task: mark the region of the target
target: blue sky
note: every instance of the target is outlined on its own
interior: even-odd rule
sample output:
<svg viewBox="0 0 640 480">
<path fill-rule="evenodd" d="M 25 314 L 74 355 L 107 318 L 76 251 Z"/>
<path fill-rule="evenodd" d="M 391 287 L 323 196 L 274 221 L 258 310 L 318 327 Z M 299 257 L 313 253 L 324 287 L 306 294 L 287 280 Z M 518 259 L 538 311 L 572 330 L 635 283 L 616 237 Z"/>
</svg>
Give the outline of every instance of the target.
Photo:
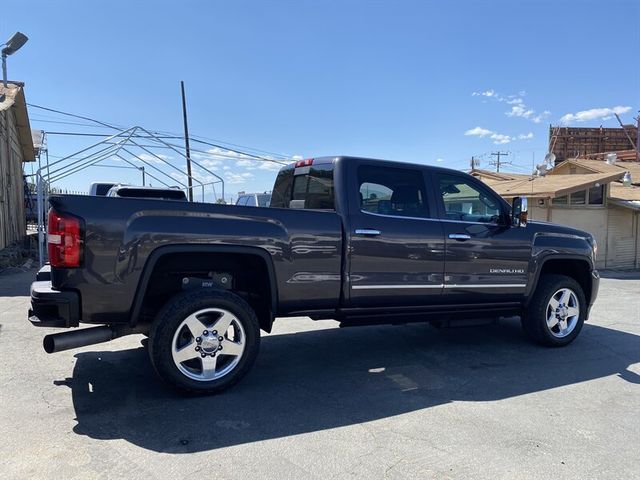
<svg viewBox="0 0 640 480">
<path fill-rule="evenodd" d="M 57 2 L 31 0 L 12 4 L 11 14 L 0 17 L 0 39 L 20 29 L 31 39 L 9 62 L 9 78 L 25 81 L 27 102 L 91 117 L 123 126 L 140 125 L 151 130 L 182 132 L 179 81 L 186 82 L 191 132 L 200 136 L 292 156 L 357 155 L 466 168 L 472 155 L 480 156 L 481 166 L 489 169 L 490 151 L 509 151 L 514 171 L 531 171 L 532 159 L 541 162 L 547 148 L 549 124 L 617 126 L 610 112 L 617 107 L 624 121 L 630 124 L 640 107 L 640 67 L 636 58 L 640 45 L 640 2 L 633 0 L 585 1 L 305 1 Z M 207 165 L 226 180 L 226 192 L 270 189 L 276 171 L 260 163 L 211 156 Z M 93 168 L 61 181 L 63 187 L 86 191 L 88 182 L 117 177 L 130 182 L 139 181 L 130 171 Z M 49 131 L 102 132 L 106 130 L 51 122 L 76 121 L 31 108 L 32 127 Z M 89 144 L 93 138 L 49 136 L 51 157 L 63 156 Z M 170 158 L 181 169 L 182 159 Z"/>
</svg>

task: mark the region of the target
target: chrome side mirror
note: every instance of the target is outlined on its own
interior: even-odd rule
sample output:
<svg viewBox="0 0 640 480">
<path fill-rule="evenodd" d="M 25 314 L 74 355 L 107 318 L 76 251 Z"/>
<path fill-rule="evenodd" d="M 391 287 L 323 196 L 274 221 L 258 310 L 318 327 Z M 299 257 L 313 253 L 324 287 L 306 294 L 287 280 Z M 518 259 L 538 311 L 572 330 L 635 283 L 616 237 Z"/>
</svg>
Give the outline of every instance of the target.
<svg viewBox="0 0 640 480">
<path fill-rule="evenodd" d="M 511 222 L 512 226 L 519 227 L 524 227 L 527 225 L 528 213 L 528 203 L 526 197 L 515 197 L 512 203 Z"/>
</svg>

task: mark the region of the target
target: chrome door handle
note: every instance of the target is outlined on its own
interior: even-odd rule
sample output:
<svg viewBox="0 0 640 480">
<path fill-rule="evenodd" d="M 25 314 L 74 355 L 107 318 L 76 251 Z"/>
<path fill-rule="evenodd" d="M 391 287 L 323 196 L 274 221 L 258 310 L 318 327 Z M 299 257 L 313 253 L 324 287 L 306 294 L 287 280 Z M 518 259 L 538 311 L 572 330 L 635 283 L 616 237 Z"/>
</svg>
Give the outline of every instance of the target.
<svg viewBox="0 0 640 480">
<path fill-rule="evenodd" d="M 382 234 L 380 230 L 372 229 L 356 229 L 354 234 L 361 235 L 365 235 L 374 236 Z"/>
<path fill-rule="evenodd" d="M 451 239 L 460 240 L 467 240 L 471 238 L 471 236 L 467 234 L 450 234 L 447 236 Z"/>
</svg>

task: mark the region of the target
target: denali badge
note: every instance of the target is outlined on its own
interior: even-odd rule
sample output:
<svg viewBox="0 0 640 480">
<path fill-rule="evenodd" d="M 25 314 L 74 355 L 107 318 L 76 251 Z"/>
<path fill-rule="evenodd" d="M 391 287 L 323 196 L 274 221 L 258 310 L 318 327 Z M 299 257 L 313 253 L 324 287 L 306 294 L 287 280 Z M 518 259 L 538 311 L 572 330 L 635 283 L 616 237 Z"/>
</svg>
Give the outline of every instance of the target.
<svg viewBox="0 0 640 480">
<path fill-rule="evenodd" d="M 490 268 L 490 273 L 507 274 L 520 274 L 525 273 L 525 270 L 523 269 L 500 268 Z"/>
</svg>

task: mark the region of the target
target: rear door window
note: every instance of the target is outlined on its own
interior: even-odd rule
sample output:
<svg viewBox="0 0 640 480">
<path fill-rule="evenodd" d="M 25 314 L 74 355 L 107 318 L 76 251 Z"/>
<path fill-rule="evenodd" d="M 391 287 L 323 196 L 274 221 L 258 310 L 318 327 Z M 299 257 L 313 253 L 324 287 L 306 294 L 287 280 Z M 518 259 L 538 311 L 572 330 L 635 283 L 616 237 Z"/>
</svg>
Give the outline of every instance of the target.
<svg viewBox="0 0 640 480">
<path fill-rule="evenodd" d="M 429 217 L 429 211 L 426 198 L 425 184 L 422 171 L 418 169 L 410 169 L 363 165 L 358 168 L 358 178 L 360 207 L 361 211 L 370 213 L 393 216 L 414 217 Z"/>
</svg>

